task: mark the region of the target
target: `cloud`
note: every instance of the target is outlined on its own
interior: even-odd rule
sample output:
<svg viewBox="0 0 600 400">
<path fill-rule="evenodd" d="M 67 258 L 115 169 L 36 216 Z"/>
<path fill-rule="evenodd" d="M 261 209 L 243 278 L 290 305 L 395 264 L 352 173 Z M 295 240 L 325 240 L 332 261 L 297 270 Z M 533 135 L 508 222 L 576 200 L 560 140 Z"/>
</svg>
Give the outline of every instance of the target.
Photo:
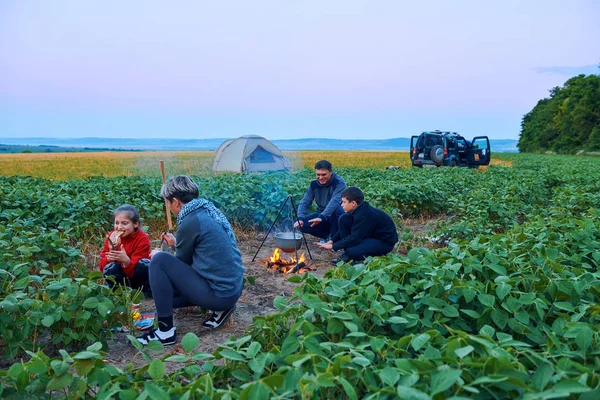
<svg viewBox="0 0 600 400">
<path fill-rule="evenodd" d="M 534 68 L 534 71 L 538 73 L 550 73 L 557 74 L 561 75 L 574 76 L 582 74 L 600 74 L 600 65 L 586 65 L 584 66 L 571 66 L 573 67 L 561 66 L 539 67 Z"/>
</svg>

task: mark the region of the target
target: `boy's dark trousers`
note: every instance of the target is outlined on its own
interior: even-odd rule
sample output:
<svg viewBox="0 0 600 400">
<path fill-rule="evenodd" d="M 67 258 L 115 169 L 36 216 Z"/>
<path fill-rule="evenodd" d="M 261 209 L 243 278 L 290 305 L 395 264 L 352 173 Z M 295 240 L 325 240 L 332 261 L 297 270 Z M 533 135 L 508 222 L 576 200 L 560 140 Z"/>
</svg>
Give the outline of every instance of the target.
<svg viewBox="0 0 600 400">
<path fill-rule="evenodd" d="M 113 262 L 106 265 L 103 272 L 105 278 L 112 276 L 117 284 L 122 284 L 136 290 L 140 288 L 145 292 L 150 289 L 149 284 L 149 271 L 150 259 L 141 259 L 136 265 L 134 271 L 134 275 L 130 278 L 126 276 L 120 263 Z M 111 280 L 107 279 L 106 282 L 111 289 L 115 283 Z"/>
<path fill-rule="evenodd" d="M 341 206 L 334 211 L 331 217 L 327 221 L 323 221 L 313 227 L 310 226 L 309 220 L 319 217 L 320 213 L 319 212 L 313 213 L 305 217 L 298 218 L 305 224 L 299 229 L 304 233 L 307 233 L 320 238 L 327 239 L 334 236 L 338 231 L 338 221 L 340 217 L 344 212 Z"/>
<path fill-rule="evenodd" d="M 381 256 L 389 253 L 393 250 L 394 245 L 375 238 L 365 238 L 355 246 L 344 249 L 346 256 L 355 261 L 362 261 L 369 256 Z M 342 239 L 350 235 L 352 226 L 354 221 L 352 214 L 345 213 L 339 218 L 338 225 L 340 235 Z"/>
</svg>

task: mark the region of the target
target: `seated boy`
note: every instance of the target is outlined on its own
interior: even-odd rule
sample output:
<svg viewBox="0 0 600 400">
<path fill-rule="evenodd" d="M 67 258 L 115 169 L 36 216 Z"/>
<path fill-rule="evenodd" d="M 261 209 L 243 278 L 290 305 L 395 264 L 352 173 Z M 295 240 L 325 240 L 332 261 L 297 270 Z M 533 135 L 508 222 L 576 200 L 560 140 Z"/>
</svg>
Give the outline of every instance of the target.
<svg viewBox="0 0 600 400">
<path fill-rule="evenodd" d="M 341 195 L 342 201 L 341 205 L 345 212 L 338 220 L 338 232 L 328 243 L 314 243 L 326 250 L 344 250 L 343 254 L 331 262 L 336 266 L 338 262 L 361 261 L 366 257 L 384 255 L 392 251 L 398 241 L 398 237 L 395 225 L 391 218 L 383 211 L 373 207 L 364 201 L 364 193 L 356 187 L 349 187 L 343 191 Z"/>
</svg>

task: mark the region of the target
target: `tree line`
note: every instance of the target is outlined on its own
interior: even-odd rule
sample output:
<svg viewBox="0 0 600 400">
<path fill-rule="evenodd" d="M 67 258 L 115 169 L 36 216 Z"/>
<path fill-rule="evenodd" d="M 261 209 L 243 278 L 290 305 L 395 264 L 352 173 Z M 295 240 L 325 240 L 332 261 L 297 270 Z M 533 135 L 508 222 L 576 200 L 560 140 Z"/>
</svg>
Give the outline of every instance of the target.
<svg viewBox="0 0 600 400">
<path fill-rule="evenodd" d="M 517 145 L 520 152 L 542 152 L 551 151 L 564 154 L 575 153 L 581 150 L 588 151 L 600 151 L 600 75 L 579 75 L 566 81 L 563 87 L 555 87 L 550 90 L 550 97 L 540 100 L 534 108 L 522 118 L 520 138 Z"/>
</svg>

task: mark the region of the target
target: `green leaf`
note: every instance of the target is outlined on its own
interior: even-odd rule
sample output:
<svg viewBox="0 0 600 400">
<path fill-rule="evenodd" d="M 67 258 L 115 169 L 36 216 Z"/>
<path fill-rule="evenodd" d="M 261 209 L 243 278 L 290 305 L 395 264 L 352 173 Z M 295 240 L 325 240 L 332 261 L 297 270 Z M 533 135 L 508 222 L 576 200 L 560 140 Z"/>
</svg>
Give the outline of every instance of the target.
<svg viewBox="0 0 600 400">
<path fill-rule="evenodd" d="M 251 359 L 255 357 L 261 349 L 261 344 L 258 342 L 252 342 L 248 347 L 246 354 L 247 358 Z"/>
<path fill-rule="evenodd" d="M 449 305 L 442 307 L 442 313 L 447 317 L 452 317 L 450 318 L 458 317 L 459 315 L 459 313 L 456 307 Z"/>
<path fill-rule="evenodd" d="M 550 381 L 552 377 L 554 372 L 552 367 L 549 363 L 544 363 L 540 365 L 539 364 L 538 368 L 532 377 L 532 384 L 533 388 L 539 392 L 543 391 L 546 386 Z"/>
<path fill-rule="evenodd" d="M 399 379 L 400 375 L 397 369 L 387 366 L 384 369 L 379 372 L 379 376 L 381 380 L 385 385 L 390 386 L 394 386 Z"/>
<path fill-rule="evenodd" d="M 99 301 L 96 297 L 90 297 L 92 298 L 88 298 L 83 302 L 82 306 L 85 308 L 94 309 L 92 308 L 97 308 Z"/>
<path fill-rule="evenodd" d="M 78 353 L 73 356 L 73 359 L 77 360 L 92 359 L 102 359 L 102 355 L 99 354 L 99 353 L 87 351 L 83 351 Z"/>
<path fill-rule="evenodd" d="M 503 300 L 510 291 L 512 289 L 511 285 L 510 285 L 503 283 L 496 286 L 496 291 L 497 297 L 501 300 Z"/>
<path fill-rule="evenodd" d="M 504 329 L 507 323 L 509 318 L 506 312 L 503 311 L 498 309 L 494 309 L 493 311 L 492 309 L 491 316 L 492 320 L 500 329 Z"/>
<path fill-rule="evenodd" d="M 245 370 L 240 369 L 236 369 L 231 373 L 233 377 L 243 382 L 248 382 L 252 380 L 251 375 Z"/>
<path fill-rule="evenodd" d="M 593 332 L 588 326 L 584 326 L 580 331 L 576 338 L 575 337 L 575 342 L 579 348 L 583 351 L 587 351 L 587 350 L 590 346 L 592 343 L 593 336 Z"/>
<path fill-rule="evenodd" d="M 339 378 L 338 376 L 338 380 L 340 380 L 345 393 L 347 397 L 351 400 L 357 400 L 357 395 L 355 390 L 353 386 L 344 378 L 340 376 Z"/>
<path fill-rule="evenodd" d="M 495 329 L 492 327 L 488 325 L 484 325 L 480 330 L 480 334 L 484 335 L 488 335 L 489 337 L 493 338 L 495 334 Z"/>
<path fill-rule="evenodd" d="M 335 314 L 334 313 L 333 317 L 342 320 L 351 320 L 353 319 L 353 315 L 347 312 L 339 312 Z"/>
<path fill-rule="evenodd" d="M 387 321 L 393 324 L 408 324 L 409 322 L 408 320 L 402 317 L 396 316 L 392 316 L 394 317 L 390 317 Z"/>
<path fill-rule="evenodd" d="M 96 342 L 85 348 L 89 351 L 98 351 L 102 349 L 102 343 L 98 342 Z"/>
<path fill-rule="evenodd" d="M 268 400 L 270 397 L 270 391 L 262 382 L 258 381 L 251 384 L 247 387 L 248 391 L 247 393 L 247 397 L 240 395 L 240 399 L 257 400 Z"/>
<path fill-rule="evenodd" d="M 236 361 L 245 361 L 245 357 L 239 352 L 231 349 L 224 349 L 220 351 L 220 355 L 224 358 Z"/>
<path fill-rule="evenodd" d="M 302 277 L 300 275 L 294 274 L 296 275 L 292 275 L 288 280 L 289 282 L 294 283 L 300 283 L 302 281 Z"/>
<path fill-rule="evenodd" d="M 37 374 L 41 374 L 47 372 L 48 368 L 48 365 L 40 359 L 38 358 L 34 358 L 24 365 L 29 373 Z"/>
<path fill-rule="evenodd" d="M 144 382 L 144 390 L 148 395 L 150 399 L 155 400 L 170 400 L 170 397 L 168 393 L 161 388 L 155 384 L 150 382 L 146 382 L 145 384 Z"/>
<path fill-rule="evenodd" d="M 478 297 L 478 301 L 479 299 L 480 303 L 487 307 L 493 307 L 495 303 L 495 297 L 491 295 L 485 294 L 480 294 Z"/>
<path fill-rule="evenodd" d="M 279 295 L 275 297 L 273 301 L 273 304 L 275 308 L 282 311 L 286 309 L 288 303 L 285 297 Z"/>
<path fill-rule="evenodd" d="M 414 350 L 417 351 L 423 347 L 430 339 L 430 335 L 425 333 L 417 336 L 413 337 L 410 343 Z"/>
<path fill-rule="evenodd" d="M 163 362 L 159 359 L 153 359 L 148 368 L 148 375 L 155 380 L 159 380 L 163 377 L 165 372 L 165 368 Z"/>
<path fill-rule="evenodd" d="M 73 379 L 73 378 L 72 374 L 68 373 L 65 374 L 61 376 L 54 376 L 48 383 L 46 387 L 47 390 L 50 391 L 57 390 L 61 389 L 70 385 Z"/>
<path fill-rule="evenodd" d="M 460 358 L 462 358 L 468 355 L 469 354 L 473 351 L 474 351 L 474 347 L 469 345 L 468 346 L 462 347 L 455 350 L 456 355 Z"/>
<path fill-rule="evenodd" d="M 398 397 L 403 400 L 431 400 L 431 397 L 425 393 L 412 387 L 402 385 L 398 385 L 396 389 Z"/>
<path fill-rule="evenodd" d="M 166 358 L 164 361 L 171 362 L 187 362 L 192 359 L 188 356 L 177 354 L 178 355 L 173 355 Z"/>
<path fill-rule="evenodd" d="M 50 327 L 54 322 L 54 317 L 50 315 L 48 315 L 42 319 L 41 323 L 46 327 Z"/>
<path fill-rule="evenodd" d="M 370 365 L 371 364 L 370 360 L 364 357 L 358 356 L 360 357 L 356 357 L 352 358 L 352 362 L 361 366 L 366 367 Z"/>
<path fill-rule="evenodd" d="M 194 333 L 190 332 L 186 333 L 181 342 L 182 347 L 186 350 L 185 351 L 189 353 L 193 351 L 199 344 L 199 338 Z"/>
<path fill-rule="evenodd" d="M 316 381 L 319 386 L 324 387 L 335 387 L 334 376 L 331 372 L 324 372 L 326 373 L 318 374 L 316 377 Z"/>
<path fill-rule="evenodd" d="M 481 315 L 477 312 L 473 310 L 467 309 L 461 309 L 460 311 L 469 316 L 475 319 L 478 319 L 480 316 Z"/>
<path fill-rule="evenodd" d="M 164 346 L 163 345 L 160 341 L 156 340 L 152 340 L 154 341 L 149 341 L 147 345 L 146 344 L 146 349 L 150 351 L 156 352 L 160 352 L 164 350 Z"/>
<path fill-rule="evenodd" d="M 434 395 L 443 392 L 448 389 L 457 382 L 462 372 L 461 370 L 448 369 L 443 371 L 433 374 L 431 381 L 431 394 Z"/>
</svg>

